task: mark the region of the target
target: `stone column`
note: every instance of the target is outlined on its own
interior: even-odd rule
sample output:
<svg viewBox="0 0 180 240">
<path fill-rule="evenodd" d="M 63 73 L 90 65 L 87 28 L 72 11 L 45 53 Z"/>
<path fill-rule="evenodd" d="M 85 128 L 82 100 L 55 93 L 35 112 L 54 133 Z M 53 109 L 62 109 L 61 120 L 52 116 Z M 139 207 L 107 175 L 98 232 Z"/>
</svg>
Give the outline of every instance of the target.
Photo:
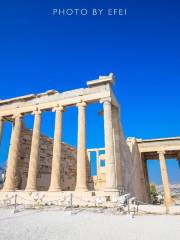
<svg viewBox="0 0 180 240">
<path fill-rule="evenodd" d="M 169 184 L 167 171 L 165 159 L 165 152 L 161 151 L 157 153 L 159 154 L 160 165 L 162 180 L 164 191 L 164 197 L 165 205 L 167 210 L 167 212 L 172 203 L 171 194 Z"/>
<path fill-rule="evenodd" d="M 87 191 L 86 172 L 86 130 L 85 115 L 85 111 L 86 103 L 84 102 L 82 102 L 77 104 L 78 110 L 78 134 L 77 153 L 77 174 L 76 187 L 76 191 Z"/>
<path fill-rule="evenodd" d="M 87 151 L 87 158 L 89 167 L 88 170 L 88 177 L 92 176 L 91 175 L 91 151 Z"/>
<path fill-rule="evenodd" d="M 99 174 L 100 170 L 100 166 L 99 155 L 99 151 L 97 148 L 96 153 L 96 161 L 97 175 L 97 179 L 101 178 L 100 177 L 100 172 Z"/>
<path fill-rule="evenodd" d="M 176 158 L 179 166 L 180 169 L 180 153 L 179 151 Z"/>
<path fill-rule="evenodd" d="M 123 189 L 122 180 L 121 160 L 121 142 L 120 135 L 122 130 L 121 129 L 120 125 L 119 108 L 115 107 L 112 108 L 113 125 L 113 129 L 114 147 L 114 154 L 115 160 L 116 174 L 117 188 L 122 190 Z"/>
<path fill-rule="evenodd" d="M 39 157 L 39 151 L 40 137 L 41 119 L 41 113 L 43 113 L 39 110 L 35 110 L 34 113 L 34 123 L 32 139 L 30 157 L 29 166 L 27 182 L 26 189 L 24 190 L 29 191 L 36 191 L 37 189 L 37 176 Z"/>
<path fill-rule="evenodd" d="M 114 146 L 113 131 L 112 107 L 111 102 L 111 101 L 112 100 L 109 98 L 104 99 L 100 101 L 103 102 L 104 114 L 104 128 L 105 142 L 105 146 L 106 164 L 106 191 L 117 191 L 116 168 L 115 165 Z"/>
<path fill-rule="evenodd" d="M 150 196 L 150 192 L 149 179 L 147 165 L 147 161 L 144 156 L 144 154 L 141 154 L 141 158 L 143 171 L 144 181 L 144 189 L 145 187 L 144 196 L 144 202 L 149 203 L 151 202 Z"/>
<path fill-rule="evenodd" d="M 87 153 L 89 164 L 91 163 L 91 152 L 89 151 L 87 151 Z"/>
<path fill-rule="evenodd" d="M 57 107 L 53 110 L 56 111 L 55 123 L 54 138 L 53 153 L 52 164 L 51 177 L 51 181 L 49 191 L 60 191 L 61 189 L 60 180 L 61 182 L 61 154 L 62 136 L 62 115 L 63 109 L 62 105 Z"/>
<path fill-rule="evenodd" d="M 4 121 L 2 116 L 0 116 L 0 145 L 1 143 L 3 130 L 3 127 Z"/>
<path fill-rule="evenodd" d="M 3 190 L 6 191 L 14 191 L 16 187 L 16 177 L 18 162 L 19 147 L 20 143 L 20 138 L 22 126 L 22 115 L 20 114 L 16 114 L 14 117 L 14 124 L 11 135 L 10 147 L 9 150 L 7 168 L 6 173 L 6 177 L 4 186 Z"/>
</svg>

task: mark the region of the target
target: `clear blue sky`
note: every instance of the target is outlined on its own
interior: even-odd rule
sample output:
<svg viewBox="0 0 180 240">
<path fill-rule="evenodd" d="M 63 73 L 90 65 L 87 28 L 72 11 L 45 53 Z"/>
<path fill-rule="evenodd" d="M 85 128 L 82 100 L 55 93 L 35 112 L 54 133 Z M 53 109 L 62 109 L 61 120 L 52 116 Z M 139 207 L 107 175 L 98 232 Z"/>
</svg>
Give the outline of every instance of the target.
<svg viewBox="0 0 180 240">
<path fill-rule="evenodd" d="M 134 1 L 126 0 L 88 0 L 84 1 L 72 0 L 63 1 L 59 0 L 1 0 L 0 5 L 0 98 L 4 99 L 26 94 L 43 92 L 49 89 L 55 89 L 62 91 L 79 88 L 86 86 L 86 81 L 95 78 L 99 75 L 105 75 L 113 71 L 117 78 L 115 92 L 121 105 L 121 112 L 124 131 L 126 137 L 133 136 L 140 138 L 148 138 L 180 136 L 180 24 L 180 2 L 176 0 L 156 0 L 146 1 L 140 0 Z M 128 15 L 124 17 L 114 16 L 103 16 L 99 17 L 87 16 L 52 16 L 52 8 L 70 8 L 128 8 Z M 103 147 L 103 120 L 96 115 L 101 106 L 88 106 L 87 114 L 88 116 L 87 141 L 87 147 Z M 64 141 L 76 146 L 77 114 L 77 109 L 68 109 L 64 115 L 64 128 L 63 137 Z M 47 114 L 43 117 L 42 132 L 50 136 L 53 136 L 53 114 Z M 180 172 L 174 160 L 167 164 L 171 181 L 180 181 Z M 8 125 L 1 150 L 1 165 L 5 161 L 7 153 L 5 145 L 9 137 Z M 154 181 L 159 182 L 158 171 L 154 164 L 150 163 L 150 178 Z M 27 117 L 27 125 L 32 128 L 32 117 Z"/>
</svg>

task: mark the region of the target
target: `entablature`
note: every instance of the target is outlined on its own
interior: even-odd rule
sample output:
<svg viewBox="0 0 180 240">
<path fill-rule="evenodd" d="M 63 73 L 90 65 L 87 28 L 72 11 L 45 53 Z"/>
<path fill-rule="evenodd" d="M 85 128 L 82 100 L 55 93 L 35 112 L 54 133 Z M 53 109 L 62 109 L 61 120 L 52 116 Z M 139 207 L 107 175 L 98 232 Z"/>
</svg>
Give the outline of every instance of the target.
<svg viewBox="0 0 180 240">
<path fill-rule="evenodd" d="M 68 106 L 75 106 L 78 102 L 94 103 L 99 101 L 104 98 L 111 98 L 113 105 L 117 106 L 117 101 L 113 94 L 112 87 L 112 82 L 114 82 L 114 77 L 111 73 L 109 76 L 99 77 L 98 84 L 94 84 L 90 85 L 91 81 L 88 82 L 88 87 L 89 85 L 92 87 L 78 89 L 64 92 L 61 93 L 55 90 L 49 90 L 44 93 L 36 94 L 31 94 L 23 96 L 13 98 L 0 101 L 0 116 L 4 117 L 13 116 L 16 111 L 20 111 L 22 114 L 29 113 L 33 112 L 35 107 L 43 111 L 48 111 L 53 108 L 58 104 L 65 107 Z"/>
</svg>

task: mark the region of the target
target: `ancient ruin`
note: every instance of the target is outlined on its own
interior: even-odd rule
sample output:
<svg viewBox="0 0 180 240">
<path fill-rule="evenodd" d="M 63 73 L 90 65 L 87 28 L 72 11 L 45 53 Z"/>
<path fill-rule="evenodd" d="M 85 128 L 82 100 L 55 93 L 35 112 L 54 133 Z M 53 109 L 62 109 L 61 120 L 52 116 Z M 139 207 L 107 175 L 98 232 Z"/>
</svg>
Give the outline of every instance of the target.
<svg viewBox="0 0 180 240">
<path fill-rule="evenodd" d="M 60 196 L 67 196 L 70 192 L 84 200 L 90 201 L 97 196 L 102 196 L 106 197 L 107 201 L 111 201 L 113 196 L 117 196 L 123 193 L 130 193 L 142 202 L 149 202 L 149 187 L 147 165 L 147 160 L 152 159 L 159 159 L 163 185 L 164 189 L 166 206 L 169 207 L 172 203 L 165 158 L 175 158 L 180 159 L 180 137 L 174 138 L 145 140 L 133 138 L 125 139 L 122 128 L 120 118 L 120 107 L 113 91 L 114 77 L 111 73 L 109 76 L 101 76 L 98 80 L 87 81 L 87 88 L 83 88 L 62 93 L 52 90 L 37 95 L 33 94 L 0 101 L 0 133 L 2 136 L 3 125 L 4 121 L 11 121 L 13 125 L 6 172 L 6 177 L 3 189 L 0 192 L 0 197 L 10 196 L 16 192 L 22 197 L 31 199 L 32 193 L 43 193 L 44 199 L 54 199 Z M 86 105 L 99 102 L 103 105 L 104 131 L 104 137 L 105 147 L 98 149 L 86 149 Z M 63 113 L 67 106 L 78 108 L 78 119 L 77 150 L 66 143 L 62 143 Z M 55 111 L 56 115 L 55 120 L 54 139 L 51 139 L 41 134 L 41 116 L 43 111 Z M 28 114 L 34 114 L 34 125 L 33 130 L 27 129 L 23 123 L 23 117 Z M 90 176 L 90 164 L 92 152 L 96 152 L 97 176 Z M 104 161 L 104 165 L 100 164 Z"/>
</svg>

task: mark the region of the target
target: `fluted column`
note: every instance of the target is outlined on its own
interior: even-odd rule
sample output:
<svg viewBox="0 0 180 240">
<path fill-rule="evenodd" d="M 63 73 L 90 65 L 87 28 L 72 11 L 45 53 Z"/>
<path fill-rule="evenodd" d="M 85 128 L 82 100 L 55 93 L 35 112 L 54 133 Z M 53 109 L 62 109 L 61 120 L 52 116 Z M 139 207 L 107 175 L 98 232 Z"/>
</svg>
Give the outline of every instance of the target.
<svg viewBox="0 0 180 240">
<path fill-rule="evenodd" d="M 56 113 L 55 121 L 54 140 L 53 151 L 52 166 L 51 177 L 51 181 L 49 191 L 60 191 L 61 189 L 60 181 L 61 179 L 61 174 L 60 176 L 61 170 L 61 154 L 62 136 L 62 119 L 63 107 L 61 106 L 57 106 L 59 107 L 54 108 L 54 110 Z"/>
<path fill-rule="evenodd" d="M 3 127 L 4 121 L 2 116 L 0 116 L 0 145 L 1 143 L 3 130 Z"/>
<path fill-rule="evenodd" d="M 160 165 L 162 180 L 164 191 L 164 197 L 165 205 L 167 209 L 168 210 L 172 203 L 171 195 L 171 191 L 170 190 L 168 177 L 166 165 L 165 158 L 165 152 L 162 151 L 157 153 L 159 154 Z"/>
<path fill-rule="evenodd" d="M 120 125 L 119 108 L 117 107 L 113 107 L 112 109 L 113 125 L 113 129 L 114 147 L 114 155 L 115 159 L 116 175 L 117 187 L 118 189 L 122 189 L 123 188 L 122 181 L 122 177 L 121 160 L 121 134 L 122 136 L 121 130 L 122 132 Z"/>
<path fill-rule="evenodd" d="M 112 100 L 109 98 L 103 99 L 99 102 L 103 102 L 104 116 L 104 128 L 105 142 L 105 146 L 106 164 L 106 191 L 117 191 L 116 168 L 115 165 L 114 146 L 113 131 L 112 107 L 111 102 L 111 101 Z"/>
<path fill-rule="evenodd" d="M 3 190 L 6 191 L 11 191 L 15 190 L 16 185 L 16 181 L 15 177 L 16 177 L 18 161 L 18 157 L 20 142 L 20 137 L 22 126 L 22 116 L 21 114 L 18 114 L 14 115 L 14 124 L 11 135 L 10 147 L 9 150 L 7 167 L 6 174 L 6 178 Z"/>
<path fill-rule="evenodd" d="M 86 130 L 85 115 L 85 111 L 86 103 L 84 102 L 82 102 L 77 104 L 78 110 L 78 135 L 77 154 L 77 174 L 76 187 L 76 191 L 87 191 L 86 172 Z"/>
<path fill-rule="evenodd" d="M 34 113 L 34 123 L 32 139 L 31 149 L 29 165 L 28 176 L 27 180 L 26 191 L 36 191 L 37 189 L 37 176 L 39 157 L 39 151 L 40 137 L 41 119 L 41 111 L 39 110 L 35 110 Z"/>
</svg>

